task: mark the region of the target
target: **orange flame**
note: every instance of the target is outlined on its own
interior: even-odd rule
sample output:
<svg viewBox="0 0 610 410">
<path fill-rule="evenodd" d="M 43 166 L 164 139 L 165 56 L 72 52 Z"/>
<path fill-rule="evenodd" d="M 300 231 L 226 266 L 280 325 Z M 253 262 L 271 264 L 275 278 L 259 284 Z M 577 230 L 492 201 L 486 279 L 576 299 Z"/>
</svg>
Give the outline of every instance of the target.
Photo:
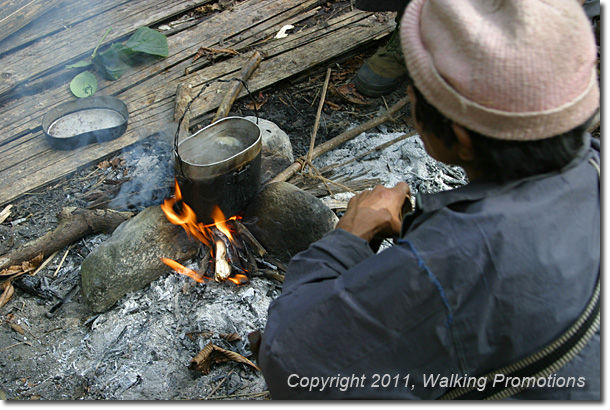
<svg viewBox="0 0 610 410">
<path fill-rule="evenodd" d="M 205 283 L 205 276 L 202 274 L 200 274 L 195 271 L 185 267 L 179 263 L 173 260 L 166 258 L 161 258 L 162 262 L 164 263 L 178 273 L 184 275 L 188 276 L 200 283 Z"/>
<path fill-rule="evenodd" d="M 241 285 L 249 283 L 249 278 L 245 275 L 239 274 L 235 274 L 234 277 L 230 277 L 226 280 L 228 280 L 238 285 Z"/>
<path fill-rule="evenodd" d="M 212 212 L 212 220 L 215 222 L 211 224 L 204 224 L 197 221 L 197 216 L 192 208 L 182 201 L 182 196 L 178 182 L 175 180 L 175 195 L 165 200 L 161 207 L 169 222 L 173 224 L 182 226 L 190 237 L 194 237 L 203 243 L 213 251 L 213 234 L 210 228 L 215 227 L 227 237 L 232 242 L 234 241 L 233 236 L 226 221 L 239 219 L 235 215 L 227 219 L 220 208 L 214 205 Z M 185 267 L 178 263 L 170 259 L 162 258 L 163 262 L 178 273 L 188 276 L 199 282 L 204 282 L 203 275 Z M 228 279 L 234 283 L 239 284 L 247 283 L 249 280 L 247 276 L 238 274 Z M 179 213 L 176 212 L 175 207 L 179 201 L 181 204 Z"/>
</svg>

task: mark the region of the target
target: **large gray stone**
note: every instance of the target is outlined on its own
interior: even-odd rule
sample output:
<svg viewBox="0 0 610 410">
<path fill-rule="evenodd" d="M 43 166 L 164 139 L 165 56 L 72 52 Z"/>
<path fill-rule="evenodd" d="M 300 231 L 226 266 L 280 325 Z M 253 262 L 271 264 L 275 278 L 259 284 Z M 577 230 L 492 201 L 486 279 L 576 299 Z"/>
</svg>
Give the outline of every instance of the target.
<svg viewBox="0 0 610 410">
<path fill-rule="evenodd" d="M 159 205 L 146 209 L 133 218 L 121 224 L 109 239 L 96 248 L 86 257 L 81 266 L 81 287 L 88 305 L 94 312 L 102 312 L 108 309 L 123 296 L 128 293 L 142 288 L 171 270 L 159 259 L 163 257 L 183 262 L 194 257 L 199 249 L 199 242 L 189 238 L 182 227 L 169 223 Z"/>
<path fill-rule="evenodd" d="M 296 254 L 308 248 L 310 244 L 320 239 L 325 234 L 334 228 L 338 220 L 334 212 L 324 204 L 321 200 L 289 183 L 282 182 L 266 185 L 248 207 L 245 212 L 243 222 L 253 234 L 270 253 L 286 263 Z"/>
<path fill-rule="evenodd" d="M 271 121 L 259 118 L 258 122 L 262 135 L 261 173 L 261 185 L 267 182 L 289 166 L 294 162 L 293 148 L 288 135 L 275 124 Z M 257 118 L 255 116 L 249 116 L 244 118 L 256 123 Z"/>
</svg>

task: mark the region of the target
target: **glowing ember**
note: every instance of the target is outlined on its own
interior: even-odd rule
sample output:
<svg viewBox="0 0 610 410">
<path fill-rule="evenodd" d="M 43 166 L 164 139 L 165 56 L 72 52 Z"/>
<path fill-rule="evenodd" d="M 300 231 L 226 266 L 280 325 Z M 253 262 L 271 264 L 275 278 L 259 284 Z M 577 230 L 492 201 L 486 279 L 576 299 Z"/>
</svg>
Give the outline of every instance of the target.
<svg viewBox="0 0 610 410">
<path fill-rule="evenodd" d="M 237 284 L 243 284 L 249 281 L 247 276 L 238 273 L 231 277 L 232 268 L 230 256 L 227 247 L 234 243 L 234 238 L 226 221 L 239 219 L 235 216 L 227 219 L 218 206 L 213 207 L 212 216 L 213 224 L 204 224 L 197 221 L 197 216 L 190 206 L 182 201 L 182 197 L 179 185 L 176 180 L 174 196 L 165 200 L 161 207 L 167 218 L 173 224 L 182 226 L 190 237 L 194 237 L 209 247 L 214 257 L 214 280 L 219 281 L 229 280 Z M 185 267 L 179 263 L 170 259 L 161 258 L 164 263 L 178 273 L 188 276 L 199 282 L 212 279 L 202 274 Z M 226 238 L 227 242 L 223 241 L 221 234 Z"/>
</svg>

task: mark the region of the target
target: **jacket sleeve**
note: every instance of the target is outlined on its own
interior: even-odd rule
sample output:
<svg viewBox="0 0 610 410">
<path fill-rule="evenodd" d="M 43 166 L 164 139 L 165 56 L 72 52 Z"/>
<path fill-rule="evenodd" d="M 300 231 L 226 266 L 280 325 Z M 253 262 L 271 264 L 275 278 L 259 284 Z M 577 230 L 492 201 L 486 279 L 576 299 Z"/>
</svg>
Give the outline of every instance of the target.
<svg viewBox="0 0 610 410">
<path fill-rule="evenodd" d="M 406 376 L 404 351 L 395 347 L 422 339 L 419 332 L 440 333 L 432 342 L 417 343 L 426 351 L 444 351 L 447 345 L 444 308 L 431 281 L 418 265 L 417 260 L 407 246 L 394 246 L 375 255 L 366 241 L 340 229 L 336 229 L 293 258 L 288 268 L 282 294 L 271 305 L 259 353 L 259 362 L 273 399 L 383 398 L 410 397 L 417 393 L 407 389 L 371 389 L 372 375 L 376 373 Z M 407 356 L 409 369 L 431 365 L 428 352 L 418 352 L 415 347 L 413 356 Z M 344 390 L 337 383 L 333 388 L 310 384 L 328 382 L 334 377 L 335 383 L 352 377 L 352 388 Z M 427 363 L 417 363 L 426 356 Z"/>
</svg>

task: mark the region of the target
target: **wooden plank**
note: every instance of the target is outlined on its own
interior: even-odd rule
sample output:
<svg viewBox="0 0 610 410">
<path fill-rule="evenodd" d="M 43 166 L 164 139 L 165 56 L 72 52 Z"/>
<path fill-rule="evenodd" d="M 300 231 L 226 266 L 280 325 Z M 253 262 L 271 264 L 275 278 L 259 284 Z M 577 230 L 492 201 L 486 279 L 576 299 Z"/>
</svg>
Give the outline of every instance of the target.
<svg viewBox="0 0 610 410">
<path fill-rule="evenodd" d="M 117 152 L 154 132 L 164 132 L 173 137 L 173 108 L 175 88 L 180 78 L 176 78 L 158 91 L 149 86 L 149 82 L 158 81 L 160 75 L 122 92 L 119 96 L 127 102 L 130 109 L 130 122 L 127 132 L 122 137 L 102 145 L 92 145 L 68 152 L 62 152 L 49 149 L 44 140 L 41 132 L 34 132 L 33 137 L 15 147 L 12 152 L 21 159 L 0 171 L 0 205 L 9 202 L 27 192 L 38 188 L 72 172 L 81 167 Z M 249 88 L 254 92 L 303 71 L 305 68 L 320 64 L 379 36 L 392 30 L 392 26 L 386 23 L 381 24 L 366 12 L 357 24 L 353 24 L 354 20 L 344 20 L 343 25 L 329 24 L 326 30 L 315 27 L 303 31 L 298 44 L 289 38 L 284 40 L 287 48 L 291 42 L 293 49 L 282 50 L 278 43 L 267 44 L 268 50 L 276 49 L 276 56 L 263 61 L 249 83 Z M 221 71 L 225 71 L 225 76 L 230 77 L 241 68 L 236 59 L 232 64 L 228 62 L 212 66 L 192 75 L 187 79 L 196 80 L 219 76 Z M 211 98 L 207 105 L 199 107 L 199 113 L 217 108 L 220 98 L 216 104 Z M 8 157 L 7 153 L 2 155 L 2 163 Z M 235 57 L 245 59 L 247 55 Z"/>
<path fill-rule="evenodd" d="M 65 30 L 77 23 L 94 17 L 131 0 L 109 0 L 94 2 L 90 0 L 63 0 L 59 7 L 52 8 L 41 17 L 17 31 L 0 42 L 0 53 L 10 52 L 15 50 L 42 37 L 44 37 L 61 30 Z"/>
<path fill-rule="evenodd" d="M 53 9 L 61 4 L 63 0 L 10 0 L 2 3 L 0 10 L 0 27 L 3 27 L 0 31 L 0 41 L 27 25 L 32 21 Z"/>
<path fill-rule="evenodd" d="M 0 64 L 3 72 L 0 78 L 0 99 L 6 98 L 16 87 L 30 79 L 35 78 L 54 68 L 77 61 L 90 54 L 104 33 L 110 27 L 114 28 L 106 38 L 104 44 L 109 44 L 121 40 L 141 26 L 147 26 L 163 20 L 168 17 L 206 2 L 206 0 L 186 0 L 178 2 L 160 2 L 156 0 L 141 0 L 122 4 L 115 8 L 111 12 L 103 14 L 98 18 L 77 23 L 70 28 L 40 39 L 27 47 L 16 52 L 3 55 L 0 59 Z M 23 70 L 24 65 L 29 70 Z"/>
</svg>

